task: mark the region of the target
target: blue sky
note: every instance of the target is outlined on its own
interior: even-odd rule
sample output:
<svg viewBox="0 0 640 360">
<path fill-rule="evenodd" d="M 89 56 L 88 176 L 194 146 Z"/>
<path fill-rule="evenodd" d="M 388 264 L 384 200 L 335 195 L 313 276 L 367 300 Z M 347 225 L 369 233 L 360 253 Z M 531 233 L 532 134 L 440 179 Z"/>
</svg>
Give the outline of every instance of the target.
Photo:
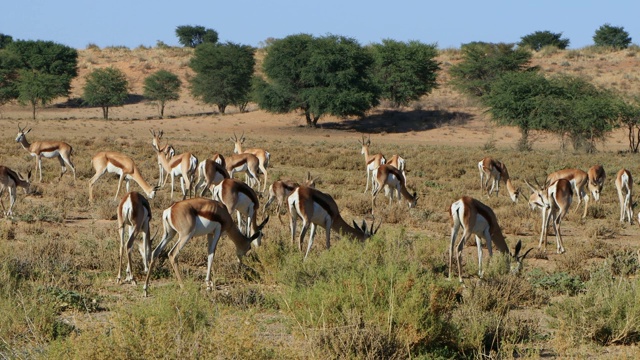
<svg viewBox="0 0 640 360">
<path fill-rule="evenodd" d="M 158 40 L 170 45 L 178 45 L 175 28 L 181 25 L 201 25 L 219 32 L 220 40 L 255 46 L 268 38 L 280 38 L 299 33 L 307 33 L 319 36 L 331 34 L 353 37 L 363 45 L 377 43 L 386 38 L 402 41 L 416 40 L 430 44 L 437 44 L 439 48 L 459 48 L 461 44 L 473 41 L 498 42 L 518 42 L 522 36 L 541 30 L 563 33 L 563 38 L 570 39 L 570 48 L 580 48 L 593 44 L 592 38 L 596 29 L 605 23 L 623 27 L 631 36 L 634 44 L 640 44 L 640 1 L 600 1 L 524 0 L 440 1 L 436 2 L 413 0 L 379 1 L 317 0 L 253 0 L 202 1 L 186 0 L 110 0 L 7 0 L 0 7 L 0 33 L 11 35 L 14 39 L 33 40 L 50 40 L 81 50 L 91 43 L 100 47 L 123 46 L 134 48 L 140 45 L 155 46 Z"/>
</svg>

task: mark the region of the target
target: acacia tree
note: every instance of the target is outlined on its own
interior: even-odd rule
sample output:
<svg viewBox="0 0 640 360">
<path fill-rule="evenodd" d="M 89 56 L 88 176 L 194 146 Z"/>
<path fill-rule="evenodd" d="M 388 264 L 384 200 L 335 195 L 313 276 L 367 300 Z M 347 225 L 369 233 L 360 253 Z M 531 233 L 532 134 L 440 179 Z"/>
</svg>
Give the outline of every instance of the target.
<svg viewBox="0 0 640 360">
<path fill-rule="evenodd" d="M 593 37 L 594 44 L 598 46 L 607 46 L 612 47 L 616 49 L 626 49 L 630 45 L 632 40 L 628 32 L 624 30 L 624 27 L 620 27 L 612 26 L 609 24 L 604 24 L 597 29 Z"/>
<path fill-rule="evenodd" d="M 60 82 L 60 78 L 54 75 L 30 70 L 20 70 L 19 75 L 19 82 L 17 83 L 18 101 L 22 104 L 29 104 L 32 108 L 32 118 L 36 119 L 36 109 L 38 104 L 44 106 L 57 97 L 60 93 L 64 92 L 63 88 L 64 84 Z"/>
<path fill-rule="evenodd" d="M 450 67 L 451 82 L 454 87 L 463 92 L 470 95 L 480 97 L 491 91 L 491 82 L 501 75 L 507 72 L 531 70 L 528 65 L 532 56 L 530 51 L 520 48 L 514 49 L 515 44 L 506 44 L 502 43 L 496 44 L 477 42 L 462 45 L 463 61 Z"/>
<path fill-rule="evenodd" d="M 638 98 L 636 98 L 631 101 L 625 101 L 621 98 L 617 105 L 618 106 L 619 120 L 620 125 L 626 127 L 630 152 L 637 153 L 640 146 L 640 102 Z"/>
<path fill-rule="evenodd" d="M 554 46 L 560 49 L 565 49 L 568 47 L 570 42 L 569 39 L 561 39 L 562 33 L 553 33 L 549 31 L 537 31 L 533 33 L 522 37 L 521 36 L 521 41 L 517 44 L 520 46 L 526 46 L 536 51 L 540 50 L 546 46 Z"/>
<path fill-rule="evenodd" d="M 228 42 L 224 44 L 203 44 L 197 47 L 193 57 L 190 62 L 190 66 L 196 74 L 190 79 L 192 96 L 208 104 L 215 104 L 221 113 L 225 113 L 227 106 L 236 105 L 240 107 L 247 102 L 251 90 L 255 61 L 253 47 Z"/>
<path fill-rule="evenodd" d="M 91 106 L 98 106 L 102 108 L 104 120 L 109 120 L 109 109 L 110 107 L 123 105 L 128 97 L 128 82 L 124 73 L 113 67 L 106 67 L 108 68 L 97 69 L 93 71 L 86 76 L 86 83 L 84 89 L 84 93 L 83 97 L 85 102 Z"/>
<path fill-rule="evenodd" d="M 372 54 L 351 38 L 331 35 L 317 38 L 307 34 L 299 34 L 276 40 L 266 48 L 267 52 L 263 64 L 263 71 L 266 78 L 257 79 L 255 86 L 254 97 L 261 108 L 272 113 L 286 113 L 297 110 L 303 111 L 308 127 L 315 127 L 322 116 L 328 114 L 338 116 L 362 116 L 365 111 L 378 104 L 379 90 L 372 73 L 374 61 Z"/>
<path fill-rule="evenodd" d="M 19 59 L 16 54 L 10 52 L 2 49 L 0 49 L 0 106 L 18 97 L 19 93 L 17 87 L 17 80 L 19 76 L 19 70 L 20 64 Z"/>
<path fill-rule="evenodd" d="M 381 90 L 381 98 L 389 100 L 394 108 L 408 105 L 410 101 L 414 101 L 427 94 L 437 87 L 436 77 L 439 66 L 438 62 L 434 60 L 438 53 L 435 45 L 426 45 L 414 40 L 407 43 L 386 39 L 380 44 L 374 44 L 371 48 L 375 60 L 374 73 L 377 82 Z"/>
<path fill-rule="evenodd" d="M 179 43 L 186 47 L 194 48 L 201 44 L 206 43 L 214 44 L 218 42 L 218 34 L 215 30 L 211 29 L 207 29 L 202 26 L 196 26 L 184 25 L 182 26 L 178 26 L 175 31 L 178 38 Z"/>
<path fill-rule="evenodd" d="M 163 118 L 165 106 L 168 101 L 174 101 L 179 99 L 179 93 L 181 85 L 181 82 L 177 75 L 166 70 L 160 70 L 144 79 L 144 96 L 150 100 L 156 101 L 159 107 L 160 117 Z"/>
</svg>

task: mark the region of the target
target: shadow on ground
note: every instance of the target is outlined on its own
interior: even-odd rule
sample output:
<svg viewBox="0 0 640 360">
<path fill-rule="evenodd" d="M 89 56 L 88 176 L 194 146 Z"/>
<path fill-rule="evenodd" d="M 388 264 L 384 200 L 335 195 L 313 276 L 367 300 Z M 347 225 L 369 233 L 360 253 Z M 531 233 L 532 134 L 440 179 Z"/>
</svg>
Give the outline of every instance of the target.
<svg viewBox="0 0 640 360">
<path fill-rule="evenodd" d="M 440 110 L 415 110 L 411 111 L 389 110 L 383 111 L 363 118 L 350 120 L 344 120 L 337 122 L 330 122 L 324 123 L 320 119 L 319 126 L 325 129 L 350 130 L 366 133 L 401 133 L 434 129 L 446 125 L 462 125 L 467 123 L 471 119 L 472 115 L 464 112 L 452 112 Z"/>
</svg>

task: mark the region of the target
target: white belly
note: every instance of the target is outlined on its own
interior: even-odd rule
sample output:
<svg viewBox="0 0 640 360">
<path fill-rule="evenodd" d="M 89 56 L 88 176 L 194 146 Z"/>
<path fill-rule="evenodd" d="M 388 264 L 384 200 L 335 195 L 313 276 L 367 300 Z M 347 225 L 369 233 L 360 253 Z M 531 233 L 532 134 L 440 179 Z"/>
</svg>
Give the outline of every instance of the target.
<svg viewBox="0 0 640 360">
<path fill-rule="evenodd" d="M 330 216 L 323 207 L 315 203 L 314 204 L 312 214 L 309 214 L 309 222 L 320 225 L 323 225 L 330 221 Z"/>
<path fill-rule="evenodd" d="M 483 237 L 484 231 L 489 227 L 489 223 L 488 222 L 483 216 L 479 215 L 476 216 L 476 221 L 474 227 L 471 232 L 476 235 Z"/>
<path fill-rule="evenodd" d="M 236 210 L 240 212 L 243 215 L 248 217 L 249 216 L 253 216 L 254 210 L 254 204 L 252 200 L 246 195 L 243 193 L 238 193 L 238 198 L 236 206 Z"/>
<path fill-rule="evenodd" d="M 208 219 L 198 216 L 197 216 L 195 220 L 195 230 L 193 236 L 201 236 L 212 233 L 215 231 L 219 232 L 221 229 L 221 224 L 217 222 L 208 220 Z"/>
<path fill-rule="evenodd" d="M 107 166 L 106 168 L 108 173 L 114 173 L 118 175 L 122 175 L 122 171 L 123 172 L 121 168 L 115 166 L 109 162 L 108 164 L 107 162 Z"/>
<path fill-rule="evenodd" d="M 45 152 L 41 152 L 40 155 L 46 158 L 50 158 L 57 157 L 60 155 L 58 150 L 53 150 L 55 151 Z M 35 156 L 35 154 L 32 154 L 32 156 Z"/>
</svg>

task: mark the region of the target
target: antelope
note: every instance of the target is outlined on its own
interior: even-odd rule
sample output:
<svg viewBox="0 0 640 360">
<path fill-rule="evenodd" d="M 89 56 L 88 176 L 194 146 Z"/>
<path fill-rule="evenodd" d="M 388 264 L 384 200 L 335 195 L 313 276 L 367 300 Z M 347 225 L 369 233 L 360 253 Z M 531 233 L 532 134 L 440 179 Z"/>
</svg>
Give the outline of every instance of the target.
<svg viewBox="0 0 640 360">
<path fill-rule="evenodd" d="M 19 131 L 15 140 L 17 142 L 34 157 L 36 161 L 35 170 L 37 175 L 39 169 L 39 182 L 42 182 L 42 157 L 49 158 L 57 157 L 61 166 L 60 179 L 67 170 L 66 166 L 69 166 L 73 172 L 74 182 L 76 178 L 76 170 L 71 160 L 71 156 L 73 152 L 73 148 L 67 143 L 60 141 L 38 141 L 33 143 L 29 143 L 26 138 L 26 134 L 33 130 L 30 128 L 26 131 L 18 125 Z"/>
<path fill-rule="evenodd" d="M 238 227 L 244 235 L 250 236 L 258 231 L 257 216 L 260 208 L 258 198 L 254 190 L 245 183 L 239 180 L 229 178 L 224 180 L 214 187 L 212 199 L 222 202 L 227 208 L 230 214 L 237 212 Z M 257 245 L 261 245 L 261 236 L 256 239 Z M 246 223 L 246 229 L 243 225 L 243 216 L 247 218 Z"/>
<path fill-rule="evenodd" d="M 158 188 L 158 186 L 153 187 L 146 182 L 142 177 L 137 167 L 131 158 L 119 152 L 99 152 L 90 160 L 95 171 L 95 175 L 89 180 L 89 201 L 93 201 L 93 187 L 95 182 L 103 175 L 108 172 L 119 175 L 118 185 L 114 201 L 118 199 L 119 191 L 124 178 L 127 192 L 129 192 L 129 182 L 132 178 L 141 187 L 149 199 L 153 199 Z"/>
<path fill-rule="evenodd" d="M 116 282 L 120 284 L 121 278 L 121 272 L 123 256 L 126 256 L 127 265 L 125 282 L 136 283 L 132 273 L 131 260 L 131 252 L 134 241 L 138 233 L 142 233 L 142 241 L 139 245 L 139 249 L 143 262 L 145 272 L 148 272 L 148 266 L 151 254 L 151 242 L 149 224 L 152 218 L 152 212 L 148 200 L 142 195 L 137 192 L 129 192 L 123 197 L 118 206 L 117 211 L 117 217 L 120 240 L 120 247 L 118 273 Z M 128 237 L 125 243 L 125 227 L 128 226 Z"/>
<path fill-rule="evenodd" d="M 242 264 L 242 257 L 254 246 L 258 246 L 256 241 L 261 235 L 262 229 L 268 221 L 268 217 L 258 226 L 257 231 L 250 237 L 243 235 L 234 223 L 225 205 L 217 201 L 203 198 L 193 198 L 177 202 L 162 212 L 162 219 L 164 231 L 162 239 L 152 254 L 143 289 L 145 298 L 148 294 L 148 286 L 154 263 L 169 241 L 178 234 L 178 239 L 169 252 L 168 257 L 174 273 L 181 287 L 184 287 L 178 267 L 177 257 L 180 251 L 191 238 L 206 235 L 208 250 L 206 284 L 208 291 L 214 287 L 211 278 L 211 271 L 216 248 L 221 235 L 225 232 L 234 243 L 236 248 L 236 255 L 240 264 Z"/>
<path fill-rule="evenodd" d="M 28 171 L 26 179 L 15 171 L 5 166 L 0 166 L 0 203 L 6 216 L 11 217 L 13 214 L 12 210 L 15 204 L 17 198 L 16 189 L 18 187 L 22 187 L 27 195 L 30 191 L 31 182 L 31 170 Z M 10 204 L 7 212 L 1 198 L 5 190 L 8 190 L 10 198 Z"/>
<path fill-rule="evenodd" d="M 631 173 L 627 170 L 623 168 L 617 172 L 616 176 L 615 185 L 617 190 L 620 203 L 620 222 L 624 222 L 626 217 L 630 225 L 632 222 L 633 212 L 632 205 L 633 207 L 632 198 L 633 181 Z"/>
<path fill-rule="evenodd" d="M 162 187 L 165 185 L 169 175 L 168 172 L 165 176 L 164 168 L 160 160 L 158 160 L 159 174 L 158 186 Z M 163 130 L 159 130 L 156 134 L 155 130 L 149 129 L 153 137 L 152 144 L 154 148 L 160 148 L 160 141 L 164 133 Z M 175 154 L 175 150 L 172 145 L 168 145 L 164 147 L 164 153 L 170 160 Z"/>
<path fill-rule="evenodd" d="M 500 184 L 501 180 L 505 182 L 506 187 L 510 197 L 513 202 L 517 202 L 521 190 L 515 188 L 511 182 L 507 168 L 505 164 L 489 157 L 484 157 L 478 164 L 478 168 L 480 173 L 481 187 L 483 191 L 487 191 L 489 198 L 495 189 L 496 196 L 498 196 Z M 490 189 L 489 187 L 489 181 L 493 181 Z M 486 175 L 486 181 L 484 180 Z"/>
<path fill-rule="evenodd" d="M 259 177 L 258 179 L 259 160 L 256 156 L 248 153 L 242 153 L 240 154 L 234 154 L 225 158 L 224 159 L 225 165 L 224 165 L 229 174 L 229 177 L 232 178 L 235 172 L 245 172 L 250 180 L 255 180 L 258 185 L 258 190 L 261 187 Z"/>
<path fill-rule="evenodd" d="M 231 141 L 234 142 L 234 153 L 237 154 L 249 153 L 257 157 L 259 161 L 259 167 L 260 171 L 264 174 L 264 187 L 262 190 L 263 193 L 266 189 L 267 183 L 267 168 L 269 164 L 270 157 L 270 153 L 263 149 L 257 148 L 242 149 L 245 140 L 244 131 L 239 139 L 234 132 L 234 138 L 230 138 Z"/>
<path fill-rule="evenodd" d="M 301 185 L 299 183 L 289 180 L 278 180 L 271 185 L 269 189 L 269 198 L 265 204 L 263 209 L 263 213 L 265 213 L 269 205 L 275 200 L 277 200 L 277 207 L 276 212 L 282 225 L 283 223 L 280 214 L 280 210 L 283 203 L 295 189 Z M 311 174 L 307 171 L 307 177 L 303 183 L 303 185 L 308 187 L 315 188 L 315 182 L 318 178 L 312 179 Z"/>
<path fill-rule="evenodd" d="M 542 210 L 542 226 L 540 239 L 538 249 L 542 247 L 544 241 L 544 246 L 543 251 L 546 251 L 549 221 L 553 220 L 552 224 L 555 232 L 557 249 L 557 253 L 561 254 L 565 252 L 560 231 L 560 226 L 562 218 L 568 213 L 571 205 L 573 194 L 572 185 L 568 179 L 559 179 L 545 187 L 541 187 L 535 188 L 527 182 L 525 182 L 532 192 L 529 200 L 529 204 L 532 210 L 539 208 Z"/>
<path fill-rule="evenodd" d="M 298 186 L 289 196 L 287 201 L 289 207 L 291 235 L 292 243 L 295 242 L 296 222 L 298 217 L 302 218 L 303 224 L 298 244 L 299 251 L 302 251 L 302 245 L 307 229 L 311 226 L 308 244 L 304 259 L 306 259 L 312 246 L 317 225 L 324 227 L 326 235 L 326 248 L 330 249 L 330 231 L 333 230 L 339 233 L 358 240 L 363 241 L 376 233 L 378 229 L 373 230 L 373 223 L 368 230 L 365 220 L 360 227 L 354 222 L 352 227 L 346 223 L 340 214 L 338 207 L 334 200 L 331 196 L 313 188 L 302 186 Z"/>
<path fill-rule="evenodd" d="M 401 194 L 408 203 L 409 208 L 413 208 L 416 206 L 418 198 L 416 192 L 410 194 L 405 185 L 406 181 L 402 173 L 396 168 L 388 164 L 381 164 L 374 172 L 374 185 L 372 193 L 372 214 L 375 207 L 375 200 L 380 190 L 386 186 L 388 186 L 391 190 L 391 195 L 389 201 L 390 205 L 393 200 L 394 189 L 398 196 L 398 201 L 402 202 Z"/>
<path fill-rule="evenodd" d="M 600 165 L 593 165 L 588 171 L 588 186 L 589 190 L 593 196 L 594 201 L 599 201 L 600 195 L 606 178 L 606 174 L 604 168 Z"/>
<path fill-rule="evenodd" d="M 164 151 L 166 150 L 166 145 L 161 149 L 154 146 L 159 162 L 167 173 L 171 175 L 171 194 L 170 198 L 173 199 L 174 183 L 175 176 L 181 176 L 180 183 L 183 196 L 183 201 L 187 196 L 187 192 L 190 197 L 191 195 L 192 184 L 198 164 L 197 158 L 192 154 L 188 152 L 173 156 L 172 158 L 168 158 Z"/>
<path fill-rule="evenodd" d="M 224 166 L 215 160 L 211 159 L 207 159 L 199 163 L 198 168 L 197 182 L 195 187 L 197 192 L 198 187 L 203 187 L 199 195 L 202 196 L 207 189 L 212 190 L 212 186 L 220 184 L 222 180 L 230 178 L 229 174 Z"/>
<path fill-rule="evenodd" d="M 456 257 L 457 261 L 459 282 L 463 282 L 461 275 L 462 250 L 464 245 L 472 235 L 475 235 L 478 257 L 478 275 L 481 279 L 483 275 L 482 264 L 482 255 L 481 238 L 485 238 L 489 255 L 492 258 L 492 248 L 494 244 L 499 251 L 508 255 L 516 262 L 511 264 L 511 273 L 517 274 L 521 271 L 525 257 L 532 249 L 527 250 L 523 255 L 519 255 L 522 245 L 520 240 L 516 243 L 514 254 L 511 254 L 503 234 L 498 223 L 496 216 L 492 209 L 481 202 L 468 196 L 464 196 L 452 204 L 449 209 L 449 215 L 452 225 L 449 252 L 449 270 L 448 279 L 451 280 L 453 252 L 456 247 Z M 461 226 L 463 230 L 462 237 L 456 246 L 454 246 Z"/>
<path fill-rule="evenodd" d="M 361 154 L 364 155 L 366 170 L 366 175 L 367 179 L 366 186 L 364 193 L 368 192 L 369 182 L 370 180 L 373 188 L 374 177 L 373 173 L 380 165 L 385 164 L 386 160 L 382 154 L 380 153 L 372 155 L 369 154 L 369 147 L 371 143 L 370 136 L 366 141 L 363 134 L 361 142 L 362 147 L 361 150 Z"/>
<path fill-rule="evenodd" d="M 586 190 L 589 180 L 587 172 L 577 169 L 563 169 L 547 175 L 546 184 L 547 187 L 560 179 L 565 179 L 569 181 L 573 189 L 573 193 L 578 196 L 578 201 L 576 209 L 577 210 L 584 199 L 584 210 L 582 218 L 586 217 L 588 208 L 589 196 Z"/>
</svg>

